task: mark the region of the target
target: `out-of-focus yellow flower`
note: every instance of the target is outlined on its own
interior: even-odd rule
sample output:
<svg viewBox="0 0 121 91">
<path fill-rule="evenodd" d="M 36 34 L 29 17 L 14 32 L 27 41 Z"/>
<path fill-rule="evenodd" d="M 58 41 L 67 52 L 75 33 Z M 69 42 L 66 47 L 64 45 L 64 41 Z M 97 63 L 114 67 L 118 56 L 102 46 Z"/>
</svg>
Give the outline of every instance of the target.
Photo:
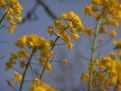
<svg viewBox="0 0 121 91">
<path fill-rule="evenodd" d="M 65 64 L 69 63 L 68 62 L 68 58 L 67 60 L 66 58 L 61 61 Z"/>
<path fill-rule="evenodd" d="M 50 72 L 52 69 L 52 67 L 50 63 L 46 63 L 48 64 L 45 64 L 45 68 L 47 72 Z"/>
<path fill-rule="evenodd" d="M 53 26 L 48 26 L 48 32 L 52 37 L 54 29 Z"/>
<path fill-rule="evenodd" d="M 69 42 L 67 45 L 69 50 L 71 50 L 73 47 L 73 43 Z"/>
<path fill-rule="evenodd" d="M 62 19 L 66 20 L 67 18 L 67 14 L 66 13 L 62 13 L 61 16 Z"/>
<path fill-rule="evenodd" d="M 73 32 L 72 37 L 76 40 L 80 39 L 79 38 L 79 35 L 74 33 Z"/>
<path fill-rule="evenodd" d="M 98 5 L 102 4 L 101 3 L 101 0 L 92 0 L 92 3 Z"/>
<path fill-rule="evenodd" d="M 33 83 L 29 89 L 29 91 L 59 91 L 53 87 L 48 85 L 49 84 L 43 83 L 41 85 L 37 85 Z"/>
<path fill-rule="evenodd" d="M 87 15 L 91 15 L 92 13 L 92 6 L 91 5 L 87 5 L 84 9 L 84 13 Z"/>
<path fill-rule="evenodd" d="M 20 68 L 24 68 L 26 65 L 26 61 L 24 60 L 22 61 L 21 61 L 19 65 L 20 65 Z"/>
<path fill-rule="evenodd" d="M 34 78 L 32 81 L 33 84 L 40 85 L 41 82 L 39 78 Z"/>
<path fill-rule="evenodd" d="M 28 50 L 22 49 L 24 50 L 20 50 L 18 53 L 18 57 L 21 58 L 25 58 L 30 56 L 30 54 L 26 51 Z"/>
<path fill-rule="evenodd" d="M 15 71 L 13 78 L 14 82 L 19 81 L 23 80 L 22 79 L 22 76 L 19 72 Z"/>
<path fill-rule="evenodd" d="M 102 26 L 99 32 L 99 33 L 103 34 L 107 32 L 107 30 L 105 26 Z"/>
<path fill-rule="evenodd" d="M 116 31 L 114 30 L 113 30 L 109 32 L 109 36 L 112 38 L 116 37 L 117 35 Z"/>
<path fill-rule="evenodd" d="M 14 63 L 15 65 L 15 60 L 12 58 L 10 58 L 8 62 L 6 62 L 5 66 L 6 64 L 6 70 L 10 69 L 13 65 Z"/>
<path fill-rule="evenodd" d="M 83 73 L 80 78 L 80 79 L 86 81 L 84 80 L 89 80 L 89 76 L 90 75 L 86 74 Z"/>
<path fill-rule="evenodd" d="M 93 31 L 92 27 L 88 27 L 85 32 L 86 32 L 88 36 L 92 36 L 93 35 Z"/>
<path fill-rule="evenodd" d="M 19 24 L 20 22 L 21 24 L 22 18 L 22 16 L 17 16 L 16 18 Z"/>
<path fill-rule="evenodd" d="M 13 33 L 16 27 L 16 23 L 15 22 L 11 22 L 10 26 L 9 26 L 8 31 L 10 34 L 14 34 Z"/>
<path fill-rule="evenodd" d="M 11 56 L 12 59 L 17 59 L 18 58 L 17 54 L 13 51 L 11 51 L 10 55 L 11 53 Z"/>
</svg>

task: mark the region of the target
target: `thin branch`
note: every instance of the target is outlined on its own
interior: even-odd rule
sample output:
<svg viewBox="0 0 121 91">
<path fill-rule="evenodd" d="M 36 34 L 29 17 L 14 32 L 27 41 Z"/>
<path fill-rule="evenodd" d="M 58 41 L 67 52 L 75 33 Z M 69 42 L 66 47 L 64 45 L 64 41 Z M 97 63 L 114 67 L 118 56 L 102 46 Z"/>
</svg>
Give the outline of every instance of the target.
<svg viewBox="0 0 121 91">
<path fill-rule="evenodd" d="M 45 4 L 43 0 L 36 0 L 38 4 L 42 5 L 40 6 L 44 6 L 43 7 L 48 14 L 52 19 L 56 19 L 57 17 L 56 16 L 52 11 L 47 5 L 48 4 Z"/>
</svg>

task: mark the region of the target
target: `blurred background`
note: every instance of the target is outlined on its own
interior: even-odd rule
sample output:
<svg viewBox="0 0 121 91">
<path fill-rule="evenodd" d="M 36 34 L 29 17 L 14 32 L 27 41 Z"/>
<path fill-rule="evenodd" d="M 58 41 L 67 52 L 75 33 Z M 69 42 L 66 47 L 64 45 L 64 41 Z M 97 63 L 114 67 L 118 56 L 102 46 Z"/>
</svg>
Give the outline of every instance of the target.
<svg viewBox="0 0 121 91">
<path fill-rule="evenodd" d="M 0 60 L 0 91 L 13 91 L 13 89 L 9 87 L 6 83 L 6 79 L 12 80 L 14 69 L 10 71 L 6 71 L 5 68 L 5 64 L 8 60 L 10 53 L 11 50 L 16 51 L 18 50 L 14 45 L 15 40 L 24 35 L 28 34 L 32 34 L 34 33 L 44 37 L 48 39 L 53 39 L 55 38 L 51 38 L 47 32 L 47 29 L 48 25 L 53 25 L 55 17 L 59 17 L 61 13 L 71 11 L 73 11 L 79 15 L 85 27 L 92 26 L 94 27 L 96 23 L 94 19 L 91 17 L 85 16 L 83 12 L 83 8 L 87 5 L 91 3 L 91 0 L 20 0 L 21 3 L 24 9 L 23 12 L 23 22 L 19 25 L 17 27 L 13 35 L 11 35 L 6 31 L 2 31 L 0 34 L 0 57 L 4 57 Z M 80 39 L 77 41 L 73 41 L 74 45 L 74 46 L 73 50 L 69 50 L 64 46 L 59 46 L 55 48 L 56 54 L 54 58 L 55 61 L 59 61 L 63 59 L 64 58 L 68 58 L 69 60 L 68 64 L 64 64 L 60 62 L 53 62 L 52 67 L 52 72 L 48 74 L 45 74 L 44 80 L 43 81 L 48 83 L 53 86 L 63 91 L 81 91 L 86 88 L 86 83 L 82 82 L 80 79 L 80 75 L 83 73 L 87 73 L 86 67 L 89 62 L 90 56 L 90 51 L 89 49 L 91 44 L 90 39 L 87 35 L 82 34 L 78 34 L 80 35 Z M 112 39 L 111 42 L 106 44 L 101 50 L 97 50 L 97 56 L 106 55 L 111 51 L 113 51 Z M 26 79 L 31 79 L 35 74 L 31 72 L 28 72 Z M 114 38 L 115 39 L 119 38 L 120 35 L 121 37 L 120 30 L 120 26 L 117 30 L 118 37 Z M 28 86 L 31 84 L 30 81 L 26 81 L 24 85 L 24 86 Z M 106 36 L 101 36 L 99 37 L 104 37 L 104 41 L 107 41 L 109 38 L 105 35 Z M 19 83 L 16 84 L 15 87 L 19 86 Z M 112 29 L 116 29 L 114 28 L 110 28 L 109 26 L 109 30 Z M 101 45 L 100 43 L 96 46 Z M 19 67 L 17 65 L 15 68 Z M 23 90 L 26 91 L 28 90 Z"/>
</svg>

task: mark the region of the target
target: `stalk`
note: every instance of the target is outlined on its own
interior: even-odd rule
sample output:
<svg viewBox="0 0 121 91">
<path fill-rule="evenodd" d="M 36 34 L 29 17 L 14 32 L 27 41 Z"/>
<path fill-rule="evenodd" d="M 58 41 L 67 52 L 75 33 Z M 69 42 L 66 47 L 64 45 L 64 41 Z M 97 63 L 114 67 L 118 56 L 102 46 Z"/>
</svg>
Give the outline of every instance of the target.
<svg viewBox="0 0 121 91">
<path fill-rule="evenodd" d="M 19 91 L 22 91 L 24 81 L 26 74 L 28 68 L 30 63 L 35 51 L 35 50 L 34 48 L 29 58 L 24 71 L 22 77 L 22 82 L 21 80 Z"/>
<path fill-rule="evenodd" d="M 101 20 L 100 18 L 97 22 L 96 29 L 94 33 L 93 42 L 91 50 L 91 58 L 90 62 L 91 60 L 90 64 L 89 77 L 88 87 L 88 91 L 91 91 L 92 87 L 92 83 L 93 73 L 93 66 L 95 57 L 96 43 L 96 38 L 98 34 L 100 23 L 101 25 Z"/>
<path fill-rule="evenodd" d="M 51 50 L 53 50 L 56 44 L 56 43 L 60 37 L 61 36 L 57 36 L 51 48 Z M 45 70 L 45 66 L 44 66 L 40 75 L 40 79 L 41 81 L 44 74 Z M 49 60 L 49 58 L 47 58 L 47 63 Z"/>
</svg>

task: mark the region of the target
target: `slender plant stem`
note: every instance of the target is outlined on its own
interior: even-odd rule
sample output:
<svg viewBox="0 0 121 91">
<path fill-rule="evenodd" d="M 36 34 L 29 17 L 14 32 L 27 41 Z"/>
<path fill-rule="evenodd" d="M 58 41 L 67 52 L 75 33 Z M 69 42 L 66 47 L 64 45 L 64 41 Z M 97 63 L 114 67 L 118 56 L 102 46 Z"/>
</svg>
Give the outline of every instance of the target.
<svg viewBox="0 0 121 91">
<path fill-rule="evenodd" d="M 57 36 L 51 48 L 51 50 L 53 50 L 56 44 L 56 43 L 60 37 L 61 36 Z M 40 78 L 41 81 L 44 74 L 45 68 L 47 66 L 44 66 L 41 73 Z M 49 60 L 49 58 L 47 58 L 47 63 Z"/>
<path fill-rule="evenodd" d="M 25 77 L 26 73 L 30 63 L 33 56 L 36 50 L 34 48 L 29 58 L 25 68 L 22 76 L 22 82 L 21 80 L 19 91 L 22 91 L 22 89 Z"/>
<path fill-rule="evenodd" d="M 95 56 L 96 42 L 96 38 L 99 30 L 100 22 L 101 24 L 101 20 L 100 18 L 97 22 L 96 29 L 94 35 L 93 42 L 91 50 L 91 57 L 90 64 L 89 77 L 88 87 L 88 91 L 91 91 L 92 87 L 92 83 L 93 73 L 93 67 Z"/>
<path fill-rule="evenodd" d="M 8 13 L 5 13 L 0 20 L 0 24 L 1 24 L 7 14 Z"/>
</svg>

